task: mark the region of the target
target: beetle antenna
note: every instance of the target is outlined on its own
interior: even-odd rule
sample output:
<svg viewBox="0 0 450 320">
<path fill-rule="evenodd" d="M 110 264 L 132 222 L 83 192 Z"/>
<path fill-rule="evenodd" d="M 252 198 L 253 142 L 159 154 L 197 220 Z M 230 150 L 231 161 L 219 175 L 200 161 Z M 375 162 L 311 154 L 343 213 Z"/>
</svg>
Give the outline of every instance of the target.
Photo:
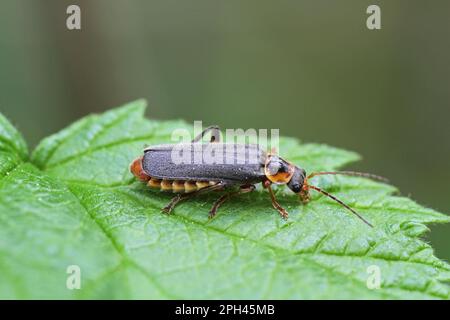
<svg viewBox="0 0 450 320">
<path fill-rule="evenodd" d="M 308 178 L 309 179 L 315 176 L 324 175 L 340 175 L 355 176 L 368 178 L 384 182 L 390 182 L 387 178 L 380 176 L 368 173 L 349 171 L 323 171 L 319 172 L 314 172 L 309 175 Z"/>
<path fill-rule="evenodd" d="M 358 213 L 350 207 L 340 200 L 333 195 L 325 191 L 318 187 L 312 185 L 308 185 L 308 187 L 317 191 L 321 193 L 335 201 L 340 204 L 347 209 L 357 216 L 360 219 L 369 226 L 373 228 L 373 225 L 370 223 L 365 219 Z"/>
</svg>

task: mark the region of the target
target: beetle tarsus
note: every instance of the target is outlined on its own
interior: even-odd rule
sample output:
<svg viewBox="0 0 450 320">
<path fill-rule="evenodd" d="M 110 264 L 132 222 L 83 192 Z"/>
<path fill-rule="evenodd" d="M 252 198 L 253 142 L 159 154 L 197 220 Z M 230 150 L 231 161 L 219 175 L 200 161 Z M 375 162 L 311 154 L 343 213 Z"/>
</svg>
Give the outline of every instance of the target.
<svg viewBox="0 0 450 320">
<path fill-rule="evenodd" d="M 280 216 L 285 220 L 287 220 L 289 216 L 288 212 L 282 207 L 278 205 L 277 207 L 275 204 L 273 204 L 275 209 L 279 212 Z"/>
<path fill-rule="evenodd" d="M 289 216 L 288 212 L 280 205 L 279 204 L 279 203 L 275 201 L 276 202 L 272 202 L 273 207 L 278 211 L 281 217 L 285 220 L 287 220 Z"/>
<path fill-rule="evenodd" d="M 172 198 L 171 201 L 161 210 L 165 213 L 169 215 L 175 207 L 179 202 L 188 198 L 196 194 L 198 192 L 191 192 L 193 193 L 183 194 L 184 195 L 179 194 Z"/>
<path fill-rule="evenodd" d="M 168 215 L 170 215 L 171 211 L 173 210 L 177 203 L 181 201 L 182 200 L 182 196 L 180 195 L 178 195 L 173 198 L 172 199 L 163 209 L 162 207 L 162 212 Z"/>
</svg>

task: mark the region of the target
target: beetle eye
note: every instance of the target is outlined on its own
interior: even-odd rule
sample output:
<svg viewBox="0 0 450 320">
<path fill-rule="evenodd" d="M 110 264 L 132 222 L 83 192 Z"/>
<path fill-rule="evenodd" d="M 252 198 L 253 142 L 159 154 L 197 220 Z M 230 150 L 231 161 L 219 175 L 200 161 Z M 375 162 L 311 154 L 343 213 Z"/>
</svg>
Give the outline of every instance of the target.
<svg viewBox="0 0 450 320">
<path fill-rule="evenodd" d="M 301 187 L 300 184 L 296 183 L 294 184 L 292 184 L 291 189 L 294 193 L 299 193 L 301 191 Z"/>
</svg>

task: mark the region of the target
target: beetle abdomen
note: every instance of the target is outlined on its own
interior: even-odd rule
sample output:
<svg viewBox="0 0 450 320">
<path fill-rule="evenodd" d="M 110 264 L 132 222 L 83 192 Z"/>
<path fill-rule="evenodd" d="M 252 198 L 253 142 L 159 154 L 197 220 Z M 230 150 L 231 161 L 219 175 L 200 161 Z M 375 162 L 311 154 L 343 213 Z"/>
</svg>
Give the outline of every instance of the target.
<svg viewBox="0 0 450 320">
<path fill-rule="evenodd" d="M 204 188 L 219 183 L 218 181 L 194 181 L 172 180 L 151 178 L 146 184 L 151 188 L 155 189 L 159 189 L 162 191 L 178 193 L 190 193 Z"/>
<path fill-rule="evenodd" d="M 219 181 L 208 181 L 186 180 L 178 180 L 160 179 L 149 176 L 142 168 L 142 156 L 133 161 L 130 167 L 130 171 L 138 178 L 142 181 L 147 182 L 147 186 L 153 189 L 160 189 L 161 191 L 165 191 L 177 193 L 190 193 L 204 188 L 219 183 Z"/>
</svg>

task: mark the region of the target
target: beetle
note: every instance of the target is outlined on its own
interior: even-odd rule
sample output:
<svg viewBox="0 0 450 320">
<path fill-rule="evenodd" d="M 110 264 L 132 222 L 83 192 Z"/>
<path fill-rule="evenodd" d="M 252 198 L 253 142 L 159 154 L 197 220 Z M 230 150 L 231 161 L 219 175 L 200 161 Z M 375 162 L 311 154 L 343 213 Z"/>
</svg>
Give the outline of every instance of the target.
<svg viewBox="0 0 450 320">
<path fill-rule="evenodd" d="M 271 184 L 285 185 L 300 198 L 304 204 L 310 201 L 310 190 L 315 190 L 330 198 L 347 209 L 369 226 L 373 227 L 371 223 L 349 206 L 335 196 L 308 182 L 314 177 L 321 175 L 344 175 L 364 177 L 384 181 L 388 180 L 373 174 L 349 171 L 328 171 L 314 172 L 306 176 L 305 170 L 282 158 L 274 153 L 264 151 L 258 144 L 227 144 L 220 142 L 220 130 L 218 126 L 210 126 L 204 130 L 189 143 L 185 144 L 167 144 L 151 146 L 144 149 L 144 154 L 133 161 L 130 166 L 131 173 L 140 180 L 144 182 L 151 188 L 177 193 L 175 197 L 161 210 L 169 215 L 179 202 L 197 195 L 217 190 L 224 190 L 237 189 L 225 193 L 216 200 L 209 212 L 209 218 L 213 218 L 222 204 L 233 196 L 250 192 L 256 189 L 255 184 L 262 183 L 263 188 L 267 189 L 271 199 L 272 205 L 284 219 L 288 219 L 288 212 L 277 202 Z M 202 162 L 197 164 L 192 158 L 203 159 L 210 150 L 218 150 L 228 159 L 232 159 L 231 163 Z M 186 151 L 190 161 L 178 163 L 173 157 L 176 147 Z M 202 143 L 203 137 L 211 131 L 211 137 L 209 143 Z"/>
</svg>

